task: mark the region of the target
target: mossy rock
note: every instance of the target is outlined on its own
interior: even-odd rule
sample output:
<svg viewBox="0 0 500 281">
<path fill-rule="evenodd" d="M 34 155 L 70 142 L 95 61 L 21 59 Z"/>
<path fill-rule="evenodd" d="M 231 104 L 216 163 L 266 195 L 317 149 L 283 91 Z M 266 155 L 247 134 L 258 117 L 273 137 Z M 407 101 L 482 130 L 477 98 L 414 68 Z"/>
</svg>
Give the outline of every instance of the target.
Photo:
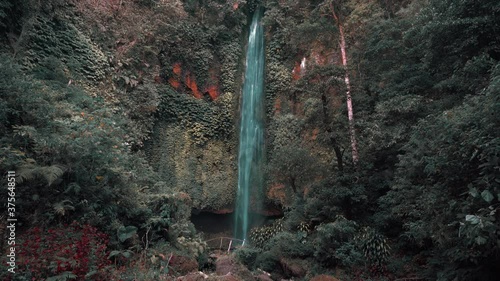
<svg viewBox="0 0 500 281">
<path fill-rule="evenodd" d="M 88 37 L 77 29 L 72 23 L 62 19 L 39 16 L 31 19 L 26 25 L 25 33 L 20 40 L 21 52 L 24 62 L 24 66 L 29 69 L 32 69 L 50 57 L 58 58 L 76 78 L 80 77 L 93 81 L 98 81 L 103 79 L 110 67 L 106 56 L 97 45 L 92 42 Z"/>
<path fill-rule="evenodd" d="M 193 207 L 200 209 L 218 209 L 230 207 L 234 202 L 237 177 L 236 156 L 236 141 L 232 137 L 228 142 L 221 140 L 209 139 L 204 146 L 199 146 L 188 131 L 179 124 L 164 122 L 156 125 L 154 137 L 149 147 L 150 162 L 159 173 L 163 181 L 174 190 L 189 194 L 193 202 Z"/>
</svg>

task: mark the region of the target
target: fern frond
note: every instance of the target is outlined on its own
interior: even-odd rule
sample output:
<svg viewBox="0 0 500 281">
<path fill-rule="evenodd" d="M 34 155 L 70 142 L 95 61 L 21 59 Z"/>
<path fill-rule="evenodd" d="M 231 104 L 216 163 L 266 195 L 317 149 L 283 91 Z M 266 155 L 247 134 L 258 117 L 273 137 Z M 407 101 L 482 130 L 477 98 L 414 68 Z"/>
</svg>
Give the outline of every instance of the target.
<svg viewBox="0 0 500 281">
<path fill-rule="evenodd" d="M 18 183 L 22 183 L 26 181 L 30 181 L 36 178 L 37 176 L 37 169 L 40 167 L 34 164 L 25 164 L 21 166 L 20 166 L 18 170 L 16 171 L 17 181 Z"/>
<path fill-rule="evenodd" d="M 71 193 L 75 194 L 79 194 L 80 190 L 81 192 L 81 187 L 76 183 L 73 182 L 69 184 L 66 189 L 63 193 L 66 194 L 71 194 Z"/>
<path fill-rule="evenodd" d="M 49 186 L 50 186 L 62 176 L 66 170 L 65 166 L 60 165 L 56 164 L 51 166 L 41 167 L 39 170 L 40 175 L 44 178 L 48 185 Z"/>
<path fill-rule="evenodd" d="M 66 200 L 61 201 L 56 203 L 52 206 L 56 214 L 63 216 L 65 215 L 67 211 L 71 211 L 75 210 L 74 206 L 72 205 L 72 201 L 66 199 Z"/>
<path fill-rule="evenodd" d="M 48 186 L 50 186 L 62 177 L 66 170 L 65 166 L 57 164 L 54 165 L 41 167 L 35 164 L 28 163 L 19 167 L 16 173 L 17 175 L 17 179 L 18 183 L 21 183 L 38 179 L 42 179 L 46 182 Z"/>
</svg>

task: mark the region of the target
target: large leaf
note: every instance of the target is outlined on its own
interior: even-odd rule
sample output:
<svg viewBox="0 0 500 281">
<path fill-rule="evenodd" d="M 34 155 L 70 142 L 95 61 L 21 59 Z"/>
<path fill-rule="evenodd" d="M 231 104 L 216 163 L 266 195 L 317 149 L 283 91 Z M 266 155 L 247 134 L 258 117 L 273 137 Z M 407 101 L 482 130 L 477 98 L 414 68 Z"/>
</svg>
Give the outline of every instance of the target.
<svg viewBox="0 0 500 281">
<path fill-rule="evenodd" d="M 133 226 L 125 226 L 127 227 L 122 227 L 118 229 L 118 238 L 120 242 L 123 242 L 132 237 L 136 234 L 137 231 L 137 227 Z"/>
<path fill-rule="evenodd" d="M 108 259 L 110 259 L 121 254 L 121 251 L 117 250 L 112 250 L 114 251 L 111 251 L 108 257 Z"/>
<path fill-rule="evenodd" d="M 471 224 L 478 224 L 480 221 L 479 217 L 478 217 L 474 215 L 466 215 L 466 216 L 465 220 L 471 222 Z"/>
<path fill-rule="evenodd" d="M 490 203 L 494 198 L 494 197 L 490 191 L 486 190 L 484 190 L 481 194 L 482 197 L 486 202 Z"/>
</svg>

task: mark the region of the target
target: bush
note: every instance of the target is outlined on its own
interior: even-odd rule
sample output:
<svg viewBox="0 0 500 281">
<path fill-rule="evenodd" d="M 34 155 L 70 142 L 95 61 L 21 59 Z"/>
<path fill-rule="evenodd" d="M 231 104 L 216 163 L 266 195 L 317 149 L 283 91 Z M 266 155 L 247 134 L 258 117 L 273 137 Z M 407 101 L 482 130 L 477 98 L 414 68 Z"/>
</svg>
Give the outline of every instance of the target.
<svg viewBox="0 0 500 281">
<path fill-rule="evenodd" d="M 340 246 L 335 252 L 335 255 L 339 261 L 339 264 L 349 268 L 352 268 L 361 264 L 362 264 L 365 259 L 363 256 L 362 252 L 359 251 L 359 247 L 354 243 L 351 241 L 352 242 L 345 243 Z"/>
<path fill-rule="evenodd" d="M 248 247 L 242 247 L 235 252 L 236 256 L 237 259 L 246 266 L 251 269 L 255 267 L 256 261 L 258 256 L 261 251 L 259 249 Z"/>
<path fill-rule="evenodd" d="M 276 271 L 277 268 L 279 268 L 279 256 L 274 253 L 268 252 L 264 252 L 257 257 L 255 262 L 255 266 L 265 271 L 270 272 Z"/>
<path fill-rule="evenodd" d="M 305 233 L 303 232 L 292 233 L 288 232 L 281 232 L 268 241 L 265 245 L 266 248 L 269 248 L 270 251 L 276 253 L 276 255 L 290 257 L 306 257 L 310 256 L 314 253 L 312 246 L 305 238 Z"/>
<path fill-rule="evenodd" d="M 324 264 L 335 265 L 341 263 L 341 256 L 345 255 L 345 247 L 342 251 L 338 251 L 344 244 L 349 242 L 354 236 L 358 228 L 356 223 L 338 215 L 337 218 L 334 222 L 321 225 L 317 227 L 317 232 L 314 241 L 314 257 L 320 262 Z"/>
</svg>

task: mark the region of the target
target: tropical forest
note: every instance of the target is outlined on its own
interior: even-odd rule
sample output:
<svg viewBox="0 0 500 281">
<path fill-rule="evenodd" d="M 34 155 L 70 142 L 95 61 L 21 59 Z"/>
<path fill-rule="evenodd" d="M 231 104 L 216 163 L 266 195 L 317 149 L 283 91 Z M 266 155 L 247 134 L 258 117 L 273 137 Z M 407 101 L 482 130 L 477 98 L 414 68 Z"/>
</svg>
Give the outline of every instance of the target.
<svg viewBox="0 0 500 281">
<path fill-rule="evenodd" d="M 205 281 L 500 281 L 500 0 L 0 0 L 0 280 L 11 281 Z"/>
</svg>

